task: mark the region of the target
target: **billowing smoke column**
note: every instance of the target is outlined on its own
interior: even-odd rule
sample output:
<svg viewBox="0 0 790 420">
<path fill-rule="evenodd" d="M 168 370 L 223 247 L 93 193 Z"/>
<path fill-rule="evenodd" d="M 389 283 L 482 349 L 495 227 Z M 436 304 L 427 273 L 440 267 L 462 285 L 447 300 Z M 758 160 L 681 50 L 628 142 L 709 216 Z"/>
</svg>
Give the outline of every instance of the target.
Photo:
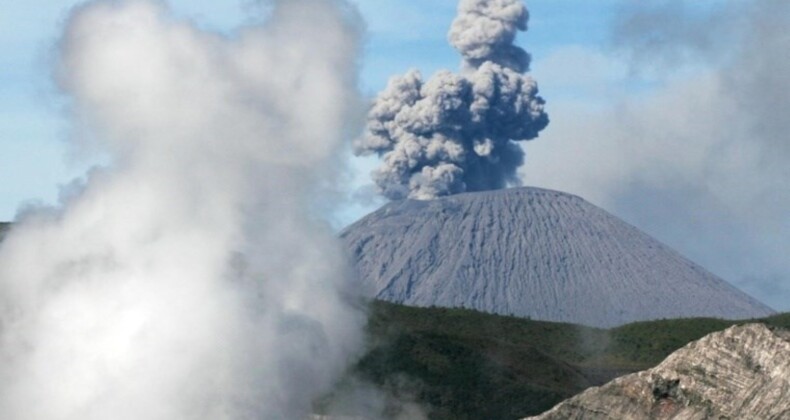
<svg viewBox="0 0 790 420">
<path fill-rule="evenodd" d="M 88 175 L 81 186 L 72 188 L 62 207 L 24 214 L 0 248 L 0 418 L 33 420 L 78 419 L 96 420 L 303 419 L 310 413 L 312 400 L 327 390 L 357 351 L 365 316 L 349 302 L 344 264 L 331 230 L 311 213 L 320 183 L 332 178 L 334 160 L 361 106 L 356 84 L 359 27 L 355 13 L 337 0 L 276 0 L 265 24 L 247 27 L 230 36 L 215 35 L 172 17 L 159 1 L 149 0 L 92 1 L 72 13 L 60 45 L 57 76 L 78 122 L 76 146 L 109 153 L 112 164 Z"/>
<path fill-rule="evenodd" d="M 449 33 L 449 41 L 463 55 L 462 74 L 441 71 L 425 82 L 417 70 L 391 79 L 386 89 L 378 95 L 369 114 L 366 133 L 355 145 L 355 153 L 362 155 L 375 153 L 382 157 L 383 163 L 372 175 L 383 196 L 392 199 L 412 198 L 427 199 L 468 191 L 497 189 L 520 184 L 515 170 L 525 161 L 523 151 L 514 141 L 533 140 L 548 123 L 548 117 L 544 110 L 544 100 L 539 96 L 536 82 L 527 74 L 530 58 L 526 52 L 513 44 L 516 34 L 527 29 L 528 12 L 521 0 L 461 0 L 458 14 Z"/>
</svg>

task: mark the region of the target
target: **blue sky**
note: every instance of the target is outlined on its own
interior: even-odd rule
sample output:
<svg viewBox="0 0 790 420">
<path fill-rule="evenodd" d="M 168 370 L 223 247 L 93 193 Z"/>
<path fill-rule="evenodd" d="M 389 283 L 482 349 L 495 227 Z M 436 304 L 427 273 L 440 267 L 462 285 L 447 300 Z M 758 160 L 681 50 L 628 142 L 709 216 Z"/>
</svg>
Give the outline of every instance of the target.
<svg viewBox="0 0 790 420">
<path fill-rule="evenodd" d="M 68 122 L 62 113 L 62 101 L 50 79 L 50 60 L 61 24 L 72 7 L 81 2 L 72 0 L 35 0 L 28 2 L 6 2 L 0 10 L 0 93 L 0 180 L 14 180 L 0 183 L 0 220 L 12 220 L 20 205 L 31 202 L 55 203 L 59 186 L 80 175 L 93 163 L 68 154 L 63 141 L 68 134 Z M 358 5 L 368 25 L 369 37 L 362 77 L 364 91 L 372 95 L 384 86 L 389 76 L 416 67 L 429 74 L 441 68 L 455 68 L 459 58 L 446 41 L 446 32 L 456 8 L 455 0 L 357 0 Z M 564 45 L 595 45 L 604 42 L 607 35 L 607 20 L 615 1 L 590 2 L 575 0 L 544 0 L 531 2 L 531 30 L 519 40 L 528 47 L 537 60 Z M 220 31 L 229 31 L 244 21 L 251 3 L 238 1 L 194 1 L 178 0 L 169 2 L 176 13 L 199 22 L 203 26 Z"/>
<path fill-rule="evenodd" d="M 530 30 L 517 41 L 533 55 L 532 71 L 546 100 L 551 122 L 540 138 L 526 145 L 527 163 L 521 173 L 525 183 L 575 193 L 631 222 L 752 295 L 780 310 L 790 310 L 790 261 L 785 257 L 790 247 L 790 144 L 782 133 L 788 128 L 778 110 L 788 106 L 790 58 L 782 59 L 790 45 L 785 29 L 790 19 L 785 0 L 756 2 L 714 0 L 690 1 L 670 0 L 651 2 L 608 0 L 529 0 Z M 0 220 L 10 220 L 25 203 L 56 203 L 59 186 L 84 173 L 94 161 L 70 155 L 64 144 L 70 128 L 62 111 L 63 103 L 50 79 L 50 60 L 62 22 L 78 0 L 33 0 L 26 2 L 6 2 L 0 9 L 0 214 Z M 446 33 L 455 13 L 456 0 L 355 0 L 369 28 L 362 78 L 362 90 L 370 96 L 382 88 L 389 77 L 415 67 L 428 75 L 441 68 L 457 69 L 459 58 L 446 42 Z M 202 26 L 225 33 L 245 21 L 253 0 L 174 0 L 169 2 L 177 15 L 197 21 Z M 367 174 L 377 162 L 348 157 L 355 176 L 348 186 L 349 201 L 335 219 L 336 224 L 347 224 L 383 202 L 371 197 Z M 762 133 L 764 127 L 774 127 L 774 132 Z"/>
</svg>

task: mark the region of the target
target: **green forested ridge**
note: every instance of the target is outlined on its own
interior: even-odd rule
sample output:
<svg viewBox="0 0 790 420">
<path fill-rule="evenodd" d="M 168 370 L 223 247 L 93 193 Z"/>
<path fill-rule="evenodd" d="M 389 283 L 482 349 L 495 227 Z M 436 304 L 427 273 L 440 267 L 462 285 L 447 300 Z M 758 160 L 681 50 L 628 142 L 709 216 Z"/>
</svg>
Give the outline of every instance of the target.
<svg viewBox="0 0 790 420">
<path fill-rule="evenodd" d="M 744 321 L 730 321 L 706 318 L 662 320 L 630 324 L 609 330 L 488 314 L 462 309 L 408 307 L 375 301 L 371 306 L 369 326 L 369 349 L 357 365 L 353 373 L 396 394 L 406 394 L 428 409 L 430 419 L 514 419 L 543 412 L 559 402 L 590 386 L 602 384 L 620 375 L 652 367 L 679 348 L 710 333 Z M 784 314 L 756 321 L 790 329 L 790 314 Z"/>
</svg>

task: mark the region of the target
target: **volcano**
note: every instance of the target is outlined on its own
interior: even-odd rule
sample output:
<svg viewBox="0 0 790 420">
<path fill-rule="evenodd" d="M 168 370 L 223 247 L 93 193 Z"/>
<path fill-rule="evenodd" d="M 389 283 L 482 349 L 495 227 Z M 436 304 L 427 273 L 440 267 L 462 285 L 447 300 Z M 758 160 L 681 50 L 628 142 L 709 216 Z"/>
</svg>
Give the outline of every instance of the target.
<svg viewBox="0 0 790 420">
<path fill-rule="evenodd" d="M 556 191 L 527 187 L 453 195 L 428 201 L 406 200 L 391 202 L 345 229 L 340 235 L 349 253 L 358 277 L 370 296 L 387 301 L 416 306 L 462 307 L 486 312 L 601 327 L 610 327 L 636 321 L 666 318 L 705 317 L 743 319 L 771 315 L 772 310 L 645 233 L 579 197 Z"/>
</svg>

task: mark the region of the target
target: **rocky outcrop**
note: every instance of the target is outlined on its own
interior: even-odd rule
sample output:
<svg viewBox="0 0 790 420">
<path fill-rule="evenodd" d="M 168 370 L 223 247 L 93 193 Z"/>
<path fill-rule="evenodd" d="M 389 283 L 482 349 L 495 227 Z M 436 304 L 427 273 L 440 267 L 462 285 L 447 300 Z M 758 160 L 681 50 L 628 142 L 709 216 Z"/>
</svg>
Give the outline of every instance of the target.
<svg viewBox="0 0 790 420">
<path fill-rule="evenodd" d="M 563 402 L 544 414 L 528 418 L 535 420 L 578 420 L 669 419 L 680 420 L 723 419 L 790 420 L 790 332 L 783 330 L 772 330 L 761 323 L 730 327 L 724 331 L 711 334 L 676 351 L 655 368 L 619 378 L 603 386 L 589 389 L 578 395 Z"/>
<path fill-rule="evenodd" d="M 503 190 L 460 194 L 427 201 L 408 200 L 392 202 L 347 228 L 341 235 L 360 278 L 373 298 L 414 306 L 464 307 L 486 312 L 603 327 L 609 327 L 637 321 L 665 318 L 710 317 L 733 319 L 757 318 L 773 314 L 770 309 L 641 231 L 579 197 L 560 192 L 534 188 L 514 188 Z"/>
</svg>

